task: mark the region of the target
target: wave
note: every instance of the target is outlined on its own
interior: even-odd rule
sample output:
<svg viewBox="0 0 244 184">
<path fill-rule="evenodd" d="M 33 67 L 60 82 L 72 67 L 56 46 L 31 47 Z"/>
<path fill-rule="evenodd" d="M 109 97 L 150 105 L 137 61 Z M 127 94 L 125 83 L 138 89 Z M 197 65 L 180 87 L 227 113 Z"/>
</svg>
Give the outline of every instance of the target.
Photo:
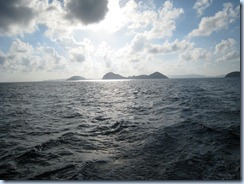
<svg viewBox="0 0 244 184">
<path fill-rule="evenodd" d="M 11 84 L 1 91 L 0 100 L 4 105 L 0 107 L 0 166 L 0 179 L 23 180 L 29 179 L 48 180 L 189 180 L 223 180 L 240 180 L 240 86 L 238 81 L 221 79 L 181 79 L 164 81 L 142 81 L 70 83 L 63 82 L 57 83 L 21 83 L 17 85 Z"/>
</svg>

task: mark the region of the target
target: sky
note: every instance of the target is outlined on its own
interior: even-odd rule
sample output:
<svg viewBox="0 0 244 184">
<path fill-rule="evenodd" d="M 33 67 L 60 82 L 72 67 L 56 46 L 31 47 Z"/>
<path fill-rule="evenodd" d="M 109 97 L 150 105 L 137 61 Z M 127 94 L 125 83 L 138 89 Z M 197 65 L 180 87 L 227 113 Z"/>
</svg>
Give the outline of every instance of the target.
<svg viewBox="0 0 244 184">
<path fill-rule="evenodd" d="M 233 71 L 240 71 L 240 1 L 234 0 L 106 0 L 0 0 L 0 82 L 39 81 L 57 79 L 64 79 L 77 75 L 90 79 L 100 79 L 108 72 L 113 72 L 125 76 L 145 74 L 150 74 L 156 71 L 160 72 L 167 76 L 194 74 L 213 76 L 224 75 Z"/>
</svg>

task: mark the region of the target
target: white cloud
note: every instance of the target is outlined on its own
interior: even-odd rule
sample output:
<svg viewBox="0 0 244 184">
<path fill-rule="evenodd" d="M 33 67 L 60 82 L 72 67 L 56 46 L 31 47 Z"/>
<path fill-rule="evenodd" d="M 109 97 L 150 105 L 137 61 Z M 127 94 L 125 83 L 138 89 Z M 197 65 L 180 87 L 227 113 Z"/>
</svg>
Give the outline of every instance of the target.
<svg viewBox="0 0 244 184">
<path fill-rule="evenodd" d="M 193 48 L 194 44 L 188 40 L 184 40 L 180 41 L 176 39 L 174 42 L 170 42 L 166 41 L 162 44 L 161 45 L 157 44 L 151 44 L 147 49 L 149 53 L 156 54 L 161 53 L 159 54 L 175 52 L 179 51 L 183 51 L 190 48 Z"/>
<path fill-rule="evenodd" d="M 5 16 L 0 17 L 0 34 L 9 35 L 9 36 L 34 32 L 40 24 L 45 25 L 47 29 L 44 34 L 54 40 L 61 39 L 64 37 L 68 37 L 73 34 L 75 30 L 80 30 L 93 32 L 97 34 L 103 30 L 113 33 L 124 28 L 129 32 L 137 34 L 140 33 L 145 33 L 146 37 L 150 39 L 161 38 L 167 38 L 172 36 L 173 32 L 176 28 L 176 21 L 183 13 L 183 9 L 179 8 L 174 8 L 172 1 L 167 1 L 163 3 L 161 8 L 157 11 L 153 3 L 145 3 L 141 2 L 137 3 L 133 0 L 130 0 L 121 8 L 119 0 L 101 0 L 98 2 L 94 0 L 85 0 L 81 2 L 76 0 L 68 0 L 62 1 L 56 0 L 50 1 L 29 0 L 26 2 L 22 0 L 17 1 L 13 0 L 14 3 L 10 3 L 4 2 L 3 10 L 10 6 L 14 13 L 22 10 L 26 10 L 26 13 L 21 13 L 16 21 L 9 21 L 13 15 L 9 13 Z M 15 8 L 14 4 L 17 3 L 19 8 Z"/>
<path fill-rule="evenodd" d="M 240 52 L 237 50 L 236 45 L 237 44 L 236 40 L 230 38 L 226 40 L 223 40 L 215 46 L 215 50 L 214 54 L 217 62 L 225 62 L 236 61 L 240 61 Z"/>
<path fill-rule="evenodd" d="M 94 52 L 94 47 L 92 43 L 89 39 L 85 38 L 82 42 L 77 42 L 73 39 L 67 39 L 63 40 L 66 41 L 65 44 L 66 42 L 65 46 L 68 51 L 68 56 L 70 61 L 75 62 L 79 62 L 81 63 L 87 60 L 90 60 L 92 54 L 93 56 Z"/>
<path fill-rule="evenodd" d="M 195 9 L 198 15 L 198 16 L 202 16 L 204 11 L 206 10 L 204 9 L 206 9 L 212 4 L 213 0 L 197 0 L 193 7 L 193 9 Z"/>
<path fill-rule="evenodd" d="M 172 36 L 173 32 L 176 28 L 176 21 L 184 12 L 182 8 L 174 8 L 172 1 L 165 1 L 157 11 L 152 3 L 147 5 L 142 2 L 137 3 L 133 0 L 129 0 L 123 7 L 116 11 L 124 16 L 117 21 L 120 22 L 120 29 L 125 28 L 131 33 L 135 34 L 142 33 L 149 39 L 153 39 L 168 38 Z"/>
<path fill-rule="evenodd" d="M 73 62 L 84 62 L 86 59 L 84 53 L 84 48 L 82 47 L 76 47 L 78 48 L 73 48 L 73 49 L 69 51 L 69 60 Z"/>
<path fill-rule="evenodd" d="M 67 64 L 67 62 L 64 57 L 59 55 L 55 49 L 51 47 L 42 46 L 38 46 L 40 47 L 35 48 L 34 55 L 34 59 L 36 62 L 37 70 L 41 70 L 54 71 L 64 70 Z M 43 63 L 46 66 L 44 67 L 43 68 Z"/>
<path fill-rule="evenodd" d="M 217 59 L 217 62 L 225 62 L 236 61 L 240 61 L 240 53 L 235 50 L 234 50 L 232 51 L 231 51 L 225 54 L 224 56 Z"/>
<path fill-rule="evenodd" d="M 183 61 L 209 61 L 211 59 L 212 55 L 213 54 L 205 49 L 201 48 L 193 48 L 188 50 L 182 54 L 180 54 L 180 60 Z"/>
<path fill-rule="evenodd" d="M 67 19 L 64 18 L 67 12 L 64 9 L 62 2 L 57 0 L 53 0 L 51 3 L 47 1 L 37 1 L 36 6 L 35 4 L 35 9 L 39 12 L 37 17 L 36 18 L 37 25 L 38 24 L 46 25 L 47 29 L 45 32 L 45 35 L 53 40 L 60 39 L 58 38 L 70 37 L 70 36 L 75 29 L 81 27 L 81 23 L 73 24 Z"/>
<path fill-rule="evenodd" d="M 171 37 L 173 34 L 173 32 L 176 28 L 176 21 L 184 12 L 182 8 L 175 8 L 173 7 L 173 3 L 170 1 L 166 1 L 158 12 L 158 14 L 157 18 L 152 21 L 153 23 L 152 29 L 150 31 L 146 32 L 147 37 L 150 39 L 160 38 L 164 38 Z"/>
<path fill-rule="evenodd" d="M 24 72 L 41 71 L 54 71 L 62 69 L 64 69 L 66 64 L 65 59 L 57 53 L 55 49 L 50 47 L 38 46 L 40 47 L 35 48 L 31 45 L 18 39 L 16 39 L 11 45 L 9 49 L 2 57 L 4 57 L 4 68 L 8 71 L 20 71 Z"/>
<path fill-rule="evenodd" d="M 235 39 L 229 38 L 230 39 L 223 40 L 214 47 L 214 49 L 209 49 L 199 48 L 191 47 L 193 48 L 188 47 L 185 51 L 180 54 L 179 57 L 180 61 L 205 61 L 205 63 L 209 63 L 208 66 L 209 67 L 211 63 L 218 62 L 240 62 L 240 54 L 237 48 L 237 43 Z"/>
<path fill-rule="evenodd" d="M 230 38 L 226 40 L 223 40 L 218 44 L 215 46 L 215 54 L 219 54 L 222 53 L 220 54 L 224 53 L 224 54 L 228 52 L 233 49 L 233 48 L 236 44 L 236 41 L 234 39 Z"/>
<path fill-rule="evenodd" d="M 31 54 L 33 51 L 33 49 L 32 45 L 31 45 L 28 43 L 24 42 L 19 39 L 16 39 L 16 40 L 12 42 L 10 49 L 9 47 L 9 52 L 12 53 L 18 54 L 21 55 Z"/>
<path fill-rule="evenodd" d="M 40 24 L 47 28 L 44 35 L 48 37 L 41 40 L 37 47 L 15 38 L 8 51 L 4 53 L 0 51 L 0 65 L 1 71 L 6 70 L 6 71 L 27 73 L 32 72 L 55 73 L 63 71 L 67 74 L 76 75 L 83 74 L 86 78 L 102 77 L 106 72 L 111 71 L 126 75 L 148 73 L 159 70 L 163 73 L 168 71 L 172 72 L 177 71 L 177 72 L 184 71 L 184 67 L 190 68 L 187 64 L 195 65 L 217 61 L 221 62 L 226 61 L 237 61 L 240 54 L 237 50 L 236 42 L 233 38 L 223 40 L 213 48 L 206 49 L 197 47 L 194 42 L 184 38 L 182 34 L 178 37 L 174 33 L 177 28 L 177 21 L 186 21 L 180 17 L 184 14 L 184 9 L 174 6 L 173 1 L 167 0 L 156 6 L 151 0 L 149 2 L 133 0 L 103 0 L 100 2 L 86 0 L 81 2 L 77 0 L 54 0 L 50 1 L 46 0 L 27 0 L 25 5 L 23 0 L 18 1 L 14 0 L 5 7 L 11 6 L 11 10 L 15 10 L 12 3 L 16 3 L 27 11 L 26 22 L 20 18 L 6 23 L 4 18 L 0 16 L 0 35 L 1 33 L 1 25 L 8 25 L 2 29 L 2 34 L 12 36 L 27 33 L 32 33 Z M 201 21 L 198 28 L 194 30 L 188 35 L 189 37 L 200 36 L 206 36 L 226 28 L 239 17 L 239 7 L 235 7 L 230 3 L 225 3 L 223 9 L 210 17 L 204 17 Z M 103 9 L 93 16 L 94 11 L 82 13 L 92 13 L 91 19 L 77 10 L 84 3 L 96 4 L 95 10 L 101 2 Z M 201 15 L 213 0 L 197 0 L 194 6 Z M 46 43 L 42 44 L 47 39 L 51 39 L 57 47 L 53 48 L 49 46 L 50 40 Z M 34 39 L 38 42 L 39 37 L 34 35 Z M 191 61 L 210 61 L 208 62 L 193 62 Z M 9 32 L 5 30 L 12 28 Z M 7 16 L 12 17 L 9 13 Z"/>
<path fill-rule="evenodd" d="M 125 17 L 127 26 L 128 29 L 133 30 L 144 28 L 146 28 L 149 24 L 153 23 L 151 22 L 157 18 L 157 13 L 152 9 L 145 9 L 145 8 L 142 10 L 139 4 L 138 4 L 133 0 L 129 0 L 126 4 L 121 10 L 122 12 Z"/>
<path fill-rule="evenodd" d="M 146 39 L 143 35 L 139 34 L 135 36 L 132 41 L 130 45 L 130 53 L 134 54 L 140 51 L 143 51 L 144 48 L 146 43 L 145 44 L 146 40 Z"/>
<path fill-rule="evenodd" d="M 195 29 L 189 33 L 188 37 L 204 36 L 208 36 L 212 34 L 213 32 L 217 32 L 222 30 L 228 28 L 229 24 L 233 22 L 238 18 L 239 14 L 239 7 L 238 5 L 235 9 L 231 3 L 225 3 L 224 6 L 223 11 L 221 11 L 217 12 L 214 16 L 201 18 L 202 19 L 197 29 Z"/>
</svg>

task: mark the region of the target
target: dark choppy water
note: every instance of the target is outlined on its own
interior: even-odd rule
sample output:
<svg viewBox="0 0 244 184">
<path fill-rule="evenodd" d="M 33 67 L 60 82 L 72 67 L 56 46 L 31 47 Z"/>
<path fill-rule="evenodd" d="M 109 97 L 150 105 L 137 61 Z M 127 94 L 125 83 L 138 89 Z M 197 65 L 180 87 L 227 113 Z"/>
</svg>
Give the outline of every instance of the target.
<svg viewBox="0 0 244 184">
<path fill-rule="evenodd" d="M 79 82 L 50 82 L 28 83 L 0 83 L 0 179 L 12 179 L 16 180 L 35 179 L 40 180 L 44 179 L 79 180 L 165 180 L 178 179 L 182 180 L 201 179 L 211 180 L 216 179 L 240 179 L 240 79 L 185 79 L 121 81 Z"/>
</svg>

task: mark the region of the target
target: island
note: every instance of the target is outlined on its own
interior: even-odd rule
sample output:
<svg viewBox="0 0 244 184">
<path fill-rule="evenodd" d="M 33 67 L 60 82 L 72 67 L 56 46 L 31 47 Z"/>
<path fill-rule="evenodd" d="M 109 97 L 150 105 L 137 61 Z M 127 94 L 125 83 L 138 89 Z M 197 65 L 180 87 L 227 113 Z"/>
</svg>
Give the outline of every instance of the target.
<svg viewBox="0 0 244 184">
<path fill-rule="evenodd" d="M 114 72 L 110 72 L 106 74 L 103 76 L 103 79 L 126 79 L 126 77 L 124 77 L 118 74 L 112 73 Z"/>
<path fill-rule="evenodd" d="M 86 78 L 79 76 L 73 76 L 67 79 L 68 81 L 75 80 L 86 80 Z"/>
<path fill-rule="evenodd" d="M 114 72 L 108 72 L 110 73 L 105 74 L 102 79 L 105 80 L 123 79 L 168 79 L 168 77 L 164 75 L 159 72 L 155 72 L 149 75 L 140 75 L 136 76 L 132 75 L 134 76 L 125 77 L 118 74 L 112 73 Z"/>
<path fill-rule="evenodd" d="M 240 72 L 238 71 L 233 71 L 235 72 L 231 72 L 226 75 L 225 78 L 234 77 L 240 77 Z"/>
<path fill-rule="evenodd" d="M 155 72 L 151 74 L 146 78 L 151 79 L 167 79 L 168 77 L 164 75 L 159 72 Z"/>
</svg>

